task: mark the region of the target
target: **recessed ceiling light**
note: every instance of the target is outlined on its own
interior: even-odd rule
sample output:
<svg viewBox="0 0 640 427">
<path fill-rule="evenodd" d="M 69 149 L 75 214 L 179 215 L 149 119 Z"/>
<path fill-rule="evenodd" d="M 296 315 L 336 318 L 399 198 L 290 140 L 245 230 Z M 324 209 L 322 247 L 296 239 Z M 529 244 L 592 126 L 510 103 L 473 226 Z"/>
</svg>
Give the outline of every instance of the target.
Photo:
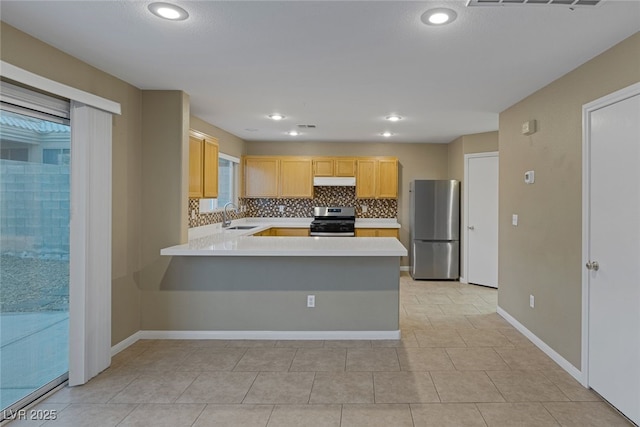
<svg viewBox="0 0 640 427">
<path fill-rule="evenodd" d="M 386 131 L 388 132 L 384 132 L 380 134 L 384 137 L 390 137 L 394 134 L 393 133 Z"/>
<path fill-rule="evenodd" d="M 397 115 L 390 115 L 386 117 L 386 121 L 387 120 L 394 122 L 398 121 L 402 119 L 402 117 Z"/>
<path fill-rule="evenodd" d="M 286 133 L 290 136 L 296 136 L 300 135 L 300 133 L 294 130 L 293 130 Z"/>
<path fill-rule="evenodd" d="M 182 8 L 178 6 L 168 3 L 157 2 L 149 4 L 148 8 L 150 12 L 159 17 L 164 19 L 180 21 L 178 20 L 186 20 L 189 16 L 188 12 Z"/>
<path fill-rule="evenodd" d="M 439 8 L 435 9 L 431 9 L 425 12 L 421 17 L 422 22 L 428 25 L 433 25 L 437 26 L 451 23 L 455 20 L 457 16 L 456 12 L 450 9 L 446 8 Z"/>
<path fill-rule="evenodd" d="M 285 118 L 285 116 L 281 114 L 277 114 L 277 113 L 275 114 L 270 114 L 268 117 L 273 120 L 277 120 L 275 121 L 281 120 Z"/>
</svg>

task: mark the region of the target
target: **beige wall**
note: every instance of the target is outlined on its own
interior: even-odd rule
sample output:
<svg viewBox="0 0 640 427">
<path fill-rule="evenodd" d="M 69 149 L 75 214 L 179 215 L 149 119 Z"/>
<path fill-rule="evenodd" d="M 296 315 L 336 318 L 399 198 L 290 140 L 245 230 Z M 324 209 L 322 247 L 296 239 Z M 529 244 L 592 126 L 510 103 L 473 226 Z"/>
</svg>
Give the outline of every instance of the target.
<svg viewBox="0 0 640 427">
<path fill-rule="evenodd" d="M 214 137 L 218 139 L 219 148 L 221 153 L 240 158 L 244 154 L 245 146 L 244 140 L 234 135 L 208 123 L 197 117 L 192 115 L 190 118 L 190 127 L 195 130 Z"/>
<path fill-rule="evenodd" d="M 399 185 L 398 220 L 402 226 L 400 233 L 400 240 L 407 249 L 410 247 L 409 212 L 409 181 L 417 179 L 446 179 L 448 167 L 447 144 L 405 144 L 383 143 L 347 143 L 335 142 L 331 143 L 305 142 L 262 142 L 249 141 L 245 143 L 247 155 L 271 155 L 364 156 L 394 156 L 399 158 Z M 409 264 L 408 258 L 404 257 L 401 262 L 404 267 Z"/>
<path fill-rule="evenodd" d="M 140 292 L 137 285 L 140 267 L 141 207 L 139 201 L 142 193 L 141 180 L 141 110 L 142 96 L 141 91 L 125 82 L 103 72 L 40 41 L 2 22 L 1 26 L 0 53 L 2 60 L 29 71 L 50 79 L 109 99 L 121 104 L 122 114 L 113 118 L 113 161 L 112 248 L 112 344 L 116 343 L 138 331 L 140 323 Z"/>
<path fill-rule="evenodd" d="M 465 205 L 464 182 L 464 156 L 467 154 L 498 151 L 498 131 L 488 132 L 461 136 L 448 144 L 448 178 L 457 180 L 461 182 L 460 189 L 461 223 L 461 227 L 463 222 Z M 461 229 L 460 238 L 461 258 L 460 271 L 461 278 L 465 278 L 464 262 L 462 255 L 465 242 L 464 235 Z"/>
<path fill-rule="evenodd" d="M 499 123 L 500 178 L 499 241 L 499 305 L 578 369 L 581 365 L 581 254 L 582 246 L 581 235 L 582 105 L 615 91 L 640 81 L 640 32 L 629 38 L 501 113 Z M 521 123 L 533 119 L 537 120 L 538 131 L 529 137 L 521 134 Z M 525 186 L 522 175 L 528 170 L 535 170 L 535 184 Z M 519 227 L 511 226 L 511 215 L 515 213 L 519 214 Z M 535 295 L 535 309 L 529 309 L 529 294 Z"/>
</svg>

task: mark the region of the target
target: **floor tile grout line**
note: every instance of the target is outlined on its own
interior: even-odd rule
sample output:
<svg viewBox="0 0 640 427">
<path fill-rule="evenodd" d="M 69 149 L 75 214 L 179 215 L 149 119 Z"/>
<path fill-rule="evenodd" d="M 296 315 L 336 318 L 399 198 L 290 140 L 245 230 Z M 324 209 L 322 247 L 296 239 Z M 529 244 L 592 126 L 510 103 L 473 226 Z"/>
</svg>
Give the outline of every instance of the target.
<svg viewBox="0 0 640 427">
<path fill-rule="evenodd" d="M 244 404 L 244 402 L 246 399 L 250 391 L 254 385 L 261 371 L 253 371 L 255 372 L 255 376 L 251 384 L 247 389 L 241 401 L 240 400 L 240 404 Z"/>
<path fill-rule="evenodd" d="M 490 425 L 489 424 L 486 419 L 479 407 L 477 402 L 472 403 L 480 415 L 485 425 L 486 426 Z"/>
<path fill-rule="evenodd" d="M 191 427 L 193 427 L 198 421 L 198 420 L 202 415 L 206 409 L 208 405 L 209 404 L 205 403 L 200 411 L 191 424 Z"/>
</svg>

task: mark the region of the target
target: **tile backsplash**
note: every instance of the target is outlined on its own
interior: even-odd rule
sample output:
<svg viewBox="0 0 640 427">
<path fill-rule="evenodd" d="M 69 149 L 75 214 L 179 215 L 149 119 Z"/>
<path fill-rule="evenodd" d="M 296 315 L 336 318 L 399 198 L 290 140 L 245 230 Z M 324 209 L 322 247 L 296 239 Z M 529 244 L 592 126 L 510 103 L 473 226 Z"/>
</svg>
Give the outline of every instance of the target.
<svg viewBox="0 0 640 427">
<path fill-rule="evenodd" d="M 318 206 L 355 206 L 356 218 L 397 218 L 397 199 L 356 199 L 355 187 L 339 187 L 327 186 L 314 188 L 314 198 L 310 199 L 302 198 L 240 198 L 239 205 L 245 207 L 245 212 L 239 213 L 230 213 L 231 219 L 237 219 L 245 217 L 260 217 L 291 218 L 304 217 L 309 218 L 313 216 L 313 207 Z M 199 199 L 189 199 L 189 228 L 223 222 L 222 212 L 199 214 Z M 284 206 L 284 211 L 280 213 L 280 206 Z M 363 211 L 362 206 L 366 206 L 366 212 Z"/>
<path fill-rule="evenodd" d="M 223 215 L 221 211 L 210 213 L 205 213 L 201 214 L 199 210 L 200 205 L 199 203 L 199 199 L 190 197 L 188 207 L 188 226 L 190 228 L 208 225 L 216 223 L 221 223 L 223 220 Z M 237 219 L 245 217 L 245 213 L 236 213 L 230 210 L 228 212 L 231 219 Z"/>
<path fill-rule="evenodd" d="M 355 187 L 339 187 L 327 186 L 314 188 L 314 198 L 310 199 L 294 198 L 241 198 L 241 203 L 246 206 L 246 216 L 251 217 L 313 217 L 313 206 L 355 206 L 357 218 L 397 218 L 397 199 L 356 199 L 355 192 Z M 367 212 L 363 212 L 362 205 L 367 205 Z M 280 206 L 284 206 L 284 212 L 280 212 Z"/>
</svg>

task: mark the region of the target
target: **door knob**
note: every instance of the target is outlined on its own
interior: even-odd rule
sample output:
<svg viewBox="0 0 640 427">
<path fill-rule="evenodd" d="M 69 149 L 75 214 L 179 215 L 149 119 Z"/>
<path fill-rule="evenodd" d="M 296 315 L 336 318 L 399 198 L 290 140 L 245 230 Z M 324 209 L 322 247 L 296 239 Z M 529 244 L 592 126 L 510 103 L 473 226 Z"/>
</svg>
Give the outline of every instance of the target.
<svg viewBox="0 0 640 427">
<path fill-rule="evenodd" d="M 599 269 L 599 265 L 597 261 L 590 261 L 586 263 L 586 268 L 589 270 L 598 271 Z"/>
<path fill-rule="evenodd" d="M 470 230 L 474 230 L 476 228 L 473 226 L 468 226 L 469 231 Z"/>
</svg>

